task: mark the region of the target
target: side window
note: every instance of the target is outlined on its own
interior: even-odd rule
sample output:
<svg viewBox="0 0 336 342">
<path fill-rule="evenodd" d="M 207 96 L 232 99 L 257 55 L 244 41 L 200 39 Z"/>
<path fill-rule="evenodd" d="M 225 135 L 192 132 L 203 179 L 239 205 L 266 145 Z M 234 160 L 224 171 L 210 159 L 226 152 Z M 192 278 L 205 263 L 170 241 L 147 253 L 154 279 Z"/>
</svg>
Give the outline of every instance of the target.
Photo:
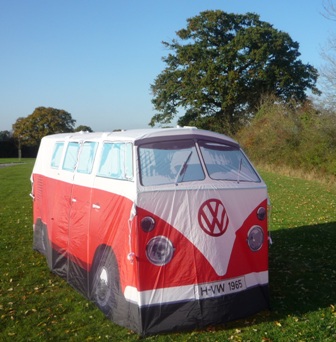
<svg viewBox="0 0 336 342">
<path fill-rule="evenodd" d="M 60 164 L 63 150 L 64 144 L 64 142 L 57 142 L 54 147 L 54 150 L 52 155 L 51 166 L 53 168 L 58 168 Z"/>
<path fill-rule="evenodd" d="M 93 164 L 98 143 L 94 142 L 84 142 L 81 148 L 79 159 L 78 161 L 77 172 L 81 173 L 90 174 L 92 171 Z"/>
<path fill-rule="evenodd" d="M 104 143 L 102 155 L 98 172 L 98 176 L 111 178 L 125 180 L 133 180 L 133 165 L 132 148 L 132 144 L 128 143 Z"/>
<path fill-rule="evenodd" d="M 68 145 L 66 152 L 65 158 L 63 164 L 63 169 L 69 171 L 74 171 L 74 170 L 76 166 L 78 155 L 80 144 L 76 142 L 70 142 Z"/>
<path fill-rule="evenodd" d="M 124 154 L 125 158 L 124 162 L 125 168 L 124 170 L 125 178 L 129 180 L 133 179 L 133 146 L 131 143 L 128 143 L 124 144 Z"/>
</svg>

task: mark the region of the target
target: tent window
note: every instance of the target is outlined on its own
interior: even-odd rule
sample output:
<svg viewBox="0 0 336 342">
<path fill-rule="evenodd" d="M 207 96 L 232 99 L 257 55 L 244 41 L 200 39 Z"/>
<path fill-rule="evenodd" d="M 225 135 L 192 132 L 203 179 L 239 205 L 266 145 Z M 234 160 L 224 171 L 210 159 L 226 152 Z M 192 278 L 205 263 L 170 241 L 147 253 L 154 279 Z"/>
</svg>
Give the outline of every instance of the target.
<svg viewBox="0 0 336 342">
<path fill-rule="evenodd" d="M 70 142 L 68 145 L 66 152 L 65 158 L 63 164 L 63 170 L 72 171 L 74 171 L 75 167 L 76 167 L 78 155 L 80 144 L 77 142 Z"/>
<path fill-rule="evenodd" d="M 141 184 L 144 186 L 151 186 L 167 184 L 175 184 L 183 182 L 203 180 L 205 177 L 195 145 L 194 141 L 190 140 L 182 140 L 180 141 L 159 142 L 150 144 L 144 144 L 139 147 L 140 171 Z"/>
<path fill-rule="evenodd" d="M 199 144 L 206 167 L 208 173 L 211 178 L 215 180 L 239 181 L 254 182 L 261 182 L 257 174 L 243 153 L 239 148 L 222 144 L 210 142 L 200 141 Z"/>
<path fill-rule="evenodd" d="M 57 142 L 54 147 L 54 150 L 52 155 L 51 166 L 53 168 L 58 168 L 60 164 L 63 150 L 64 144 L 64 142 Z"/>
<path fill-rule="evenodd" d="M 93 164 L 98 143 L 94 142 L 84 142 L 82 145 L 78 162 L 77 172 L 81 173 L 90 174 L 92 171 Z"/>
<path fill-rule="evenodd" d="M 97 176 L 117 179 L 124 180 L 133 180 L 133 148 L 131 143 L 104 143 L 101 160 Z"/>
</svg>

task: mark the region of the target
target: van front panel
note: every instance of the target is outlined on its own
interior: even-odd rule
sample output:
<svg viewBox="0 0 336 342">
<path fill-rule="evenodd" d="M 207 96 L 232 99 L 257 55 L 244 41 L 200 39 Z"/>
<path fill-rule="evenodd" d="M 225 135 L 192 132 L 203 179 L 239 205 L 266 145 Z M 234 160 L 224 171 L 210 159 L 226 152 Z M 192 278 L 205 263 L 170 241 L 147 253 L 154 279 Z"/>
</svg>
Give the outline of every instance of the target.
<svg viewBox="0 0 336 342">
<path fill-rule="evenodd" d="M 250 286 L 264 285 L 268 283 L 268 262 L 267 219 L 266 215 L 260 220 L 257 215 L 260 208 L 267 210 L 267 196 L 265 188 L 253 189 L 210 189 L 167 190 L 143 192 L 138 195 L 137 207 L 139 232 L 138 242 L 139 246 L 139 286 L 137 291 L 144 293 L 149 302 L 142 300 L 141 304 L 152 304 L 155 290 L 149 295 L 150 291 L 154 289 L 159 289 L 161 300 L 163 295 L 168 302 L 176 300 L 174 289 L 182 286 L 189 291 L 198 291 L 197 284 L 215 283 L 224 279 L 232 279 L 241 283 L 237 289 L 231 288 L 235 291 L 243 290 Z M 171 243 L 173 251 L 173 256 L 167 264 L 157 265 L 149 261 L 148 249 L 149 242 L 157 236 L 167 238 Z M 263 240 L 261 246 L 250 247 L 248 242 L 250 231 L 255 227 L 261 227 Z M 155 223 L 152 230 L 148 231 L 141 228 L 143 219 L 152 218 Z M 192 298 L 199 299 L 202 294 L 194 292 Z M 171 297 L 169 288 L 172 288 Z"/>
</svg>

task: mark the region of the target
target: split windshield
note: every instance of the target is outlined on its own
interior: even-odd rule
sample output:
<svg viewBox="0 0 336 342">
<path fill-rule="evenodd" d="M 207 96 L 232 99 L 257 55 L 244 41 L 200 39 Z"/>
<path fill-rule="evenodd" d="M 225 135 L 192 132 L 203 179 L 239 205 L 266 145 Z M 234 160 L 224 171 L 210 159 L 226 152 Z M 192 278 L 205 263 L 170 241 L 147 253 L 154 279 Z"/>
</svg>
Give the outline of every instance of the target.
<svg viewBox="0 0 336 342">
<path fill-rule="evenodd" d="M 139 146 L 140 172 L 141 185 L 146 186 L 150 186 L 168 184 L 178 184 L 184 182 L 201 181 L 209 177 L 214 180 L 242 182 L 259 182 L 260 180 L 253 168 L 245 156 L 238 147 L 223 144 L 215 142 L 204 141 L 184 140 L 177 141 L 157 142 Z"/>
</svg>

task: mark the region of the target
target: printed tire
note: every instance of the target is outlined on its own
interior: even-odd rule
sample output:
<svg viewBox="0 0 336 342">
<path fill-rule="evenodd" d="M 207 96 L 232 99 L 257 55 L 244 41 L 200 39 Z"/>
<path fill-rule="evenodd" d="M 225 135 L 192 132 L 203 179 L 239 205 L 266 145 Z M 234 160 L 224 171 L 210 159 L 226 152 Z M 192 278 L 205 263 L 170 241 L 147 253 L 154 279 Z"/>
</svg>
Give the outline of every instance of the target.
<svg viewBox="0 0 336 342">
<path fill-rule="evenodd" d="M 49 243 L 46 227 L 39 218 L 36 222 L 35 227 L 33 239 L 33 248 L 45 256 L 47 256 Z"/>
<path fill-rule="evenodd" d="M 106 316 L 112 319 L 118 317 L 118 309 L 123 301 L 122 298 L 123 297 L 120 286 L 118 264 L 115 256 L 112 250 L 105 246 L 99 249 L 96 253 L 90 275 L 90 285 L 91 299 Z"/>
</svg>

